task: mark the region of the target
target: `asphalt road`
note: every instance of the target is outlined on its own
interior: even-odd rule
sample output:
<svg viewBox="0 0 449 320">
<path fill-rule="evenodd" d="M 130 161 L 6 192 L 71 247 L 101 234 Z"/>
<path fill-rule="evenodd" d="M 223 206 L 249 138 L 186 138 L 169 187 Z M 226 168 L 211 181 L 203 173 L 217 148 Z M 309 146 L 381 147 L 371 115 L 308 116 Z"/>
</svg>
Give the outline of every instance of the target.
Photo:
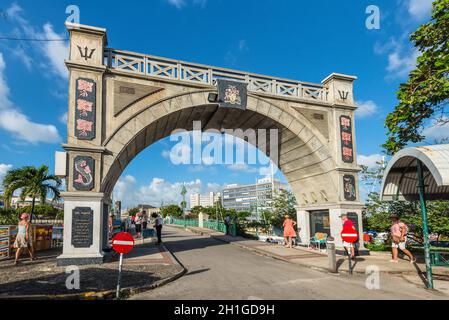
<svg viewBox="0 0 449 320">
<path fill-rule="evenodd" d="M 187 274 L 176 281 L 154 290 L 132 297 L 132 299 L 152 299 L 175 300 L 179 299 L 194 300 L 248 300 L 271 299 L 278 300 L 343 299 L 443 299 L 448 297 L 437 293 L 430 292 L 417 285 L 409 283 L 398 276 L 380 275 L 380 290 L 370 290 L 365 287 L 366 277 L 361 275 L 357 276 L 335 275 L 300 267 L 289 263 L 262 256 L 248 250 L 210 238 L 193 234 L 189 232 L 175 228 L 165 227 L 163 232 L 164 242 L 167 247 L 188 270 Z"/>
</svg>

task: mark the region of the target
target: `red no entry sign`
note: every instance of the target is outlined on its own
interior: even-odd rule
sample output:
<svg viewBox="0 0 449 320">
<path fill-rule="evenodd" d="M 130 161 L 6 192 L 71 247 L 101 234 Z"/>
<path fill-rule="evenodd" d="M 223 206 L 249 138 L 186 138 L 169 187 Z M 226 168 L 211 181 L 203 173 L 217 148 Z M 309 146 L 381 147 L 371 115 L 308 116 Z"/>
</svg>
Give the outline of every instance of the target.
<svg viewBox="0 0 449 320">
<path fill-rule="evenodd" d="M 353 243 L 357 242 L 359 237 L 357 231 L 351 228 L 344 228 L 341 234 L 342 240 L 348 243 Z"/>
<path fill-rule="evenodd" d="M 112 242 L 112 246 L 115 251 L 119 253 L 124 254 L 129 253 L 133 248 L 135 244 L 134 239 L 131 234 L 124 232 L 118 234 L 113 238 Z"/>
</svg>

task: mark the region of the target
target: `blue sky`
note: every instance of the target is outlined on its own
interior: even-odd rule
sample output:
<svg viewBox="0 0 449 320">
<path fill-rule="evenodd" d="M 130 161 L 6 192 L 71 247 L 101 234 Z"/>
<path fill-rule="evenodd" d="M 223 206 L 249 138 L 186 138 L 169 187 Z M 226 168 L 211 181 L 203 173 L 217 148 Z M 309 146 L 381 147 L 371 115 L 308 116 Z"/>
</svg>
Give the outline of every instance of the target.
<svg viewBox="0 0 449 320">
<path fill-rule="evenodd" d="M 27 38 L 67 38 L 64 23 L 67 17 L 66 7 L 72 3 L 80 7 L 80 23 L 107 28 L 110 47 L 293 79 L 318 83 L 332 72 L 356 75 L 355 94 L 359 107 L 356 124 L 359 160 L 360 164 L 372 165 L 381 158 L 381 145 L 385 139 L 384 118 L 396 105 L 395 92 L 415 63 L 417 55 L 408 41 L 409 34 L 430 17 L 431 0 L 384 0 L 380 1 L 350 0 L 341 1 L 217 0 L 155 0 L 149 1 L 129 0 L 119 5 L 109 1 L 62 1 L 0 0 L 0 36 Z M 9 168 L 47 163 L 53 171 L 54 153 L 66 138 L 65 114 L 67 110 L 67 74 L 63 61 L 66 57 L 67 42 L 38 43 L 0 40 L 0 178 Z M 174 144 L 166 139 L 146 149 L 130 165 L 117 185 L 115 196 L 129 206 L 138 202 L 149 202 L 158 206 L 162 202 L 179 201 L 180 184 L 186 182 L 190 191 L 214 191 L 229 183 L 252 183 L 259 173 L 256 166 L 175 166 L 167 161 L 166 154 Z M 370 4 L 378 5 L 381 15 L 380 30 L 368 30 L 364 24 L 368 16 L 365 11 Z M 427 130 L 429 142 L 449 131 L 446 127 L 436 130 L 431 128 Z"/>
</svg>

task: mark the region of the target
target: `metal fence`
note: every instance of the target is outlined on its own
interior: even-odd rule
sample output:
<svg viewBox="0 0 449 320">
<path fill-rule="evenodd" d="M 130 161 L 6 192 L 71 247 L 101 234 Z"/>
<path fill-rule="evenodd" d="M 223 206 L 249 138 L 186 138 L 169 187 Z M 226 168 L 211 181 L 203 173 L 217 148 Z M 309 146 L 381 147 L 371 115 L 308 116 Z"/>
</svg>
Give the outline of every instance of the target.
<svg viewBox="0 0 449 320">
<path fill-rule="evenodd" d="M 226 226 L 224 222 L 215 220 L 204 220 L 203 223 L 203 227 L 207 229 L 214 230 L 221 232 L 226 233 Z M 168 224 L 184 226 L 189 227 L 199 227 L 199 223 L 198 219 L 188 219 L 184 220 L 184 219 L 171 218 L 167 223 Z M 236 236 L 237 232 L 236 223 L 235 225 L 234 223 L 230 225 L 230 229 L 229 231 L 232 236 Z"/>
</svg>

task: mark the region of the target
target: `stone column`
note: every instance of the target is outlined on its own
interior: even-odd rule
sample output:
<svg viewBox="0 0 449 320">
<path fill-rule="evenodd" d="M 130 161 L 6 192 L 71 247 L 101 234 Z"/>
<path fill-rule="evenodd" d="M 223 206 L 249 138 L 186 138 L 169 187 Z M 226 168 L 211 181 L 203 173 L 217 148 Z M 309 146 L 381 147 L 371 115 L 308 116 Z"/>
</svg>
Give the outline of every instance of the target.
<svg viewBox="0 0 449 320">
<path fill-rule="evenodd" d="M 307 211 L 301 210 L 297 210 L 297 220 L 299 232 L 300 242 L 302 244 L 308 245 L 311 237 L 310 230 L 310 213 Z"/>
<path fill-rule="evenodd" d="M 200 228 L 204 228 L 204 215 L 203 213 L 199 213 L 198 218 L 198 223 Z"/>
<path fill-rule="evenodd" d="M 331 234 L 335 239 L 335 245 L 338 250 L 344 250 L 341 237 L 341 233 L 343 226 L 342 221 L 340 217 L 343 214 L 347 214 L 349 218 L 353 221 L 355 225 L 358 225 L 358 232 L 360 237 L 358 245 L 359 254 L 364 255 L 368 254 L 370 252 L 364 247 L 363 238 L 363 229 L 362 212 L 361 208 L 354 207 L 352 208 L 344 208 L 330 209 L 330 220 Z"/>
<path fill-rule="evenodd" d="M 67 186 L 67 191 L 61 195 L 64 200 L 64 240 L 63 253 L 57 260 L 58 265 L 78 265 L 103 263 L 105 254 L 103 250 L 108 248 L 107 237 L 107 216 L 108 212 L 105 206 L 110 204 L 108 197 L 103 194 L 101 187 L 103 157 L 106 151 L 102 146 L 103 138 L 103 78 L 106 68 L 103 62 L 104 50 L 107 44 L 106 33 L 105 29 L 69 23 L 66 25 L 70 35 L 70 47 L 69 58 L 65 62 L 69 70 L 67 141 L 63 146 L 67 154 L 66 161 L 65 175 Z"/>
</svg>

